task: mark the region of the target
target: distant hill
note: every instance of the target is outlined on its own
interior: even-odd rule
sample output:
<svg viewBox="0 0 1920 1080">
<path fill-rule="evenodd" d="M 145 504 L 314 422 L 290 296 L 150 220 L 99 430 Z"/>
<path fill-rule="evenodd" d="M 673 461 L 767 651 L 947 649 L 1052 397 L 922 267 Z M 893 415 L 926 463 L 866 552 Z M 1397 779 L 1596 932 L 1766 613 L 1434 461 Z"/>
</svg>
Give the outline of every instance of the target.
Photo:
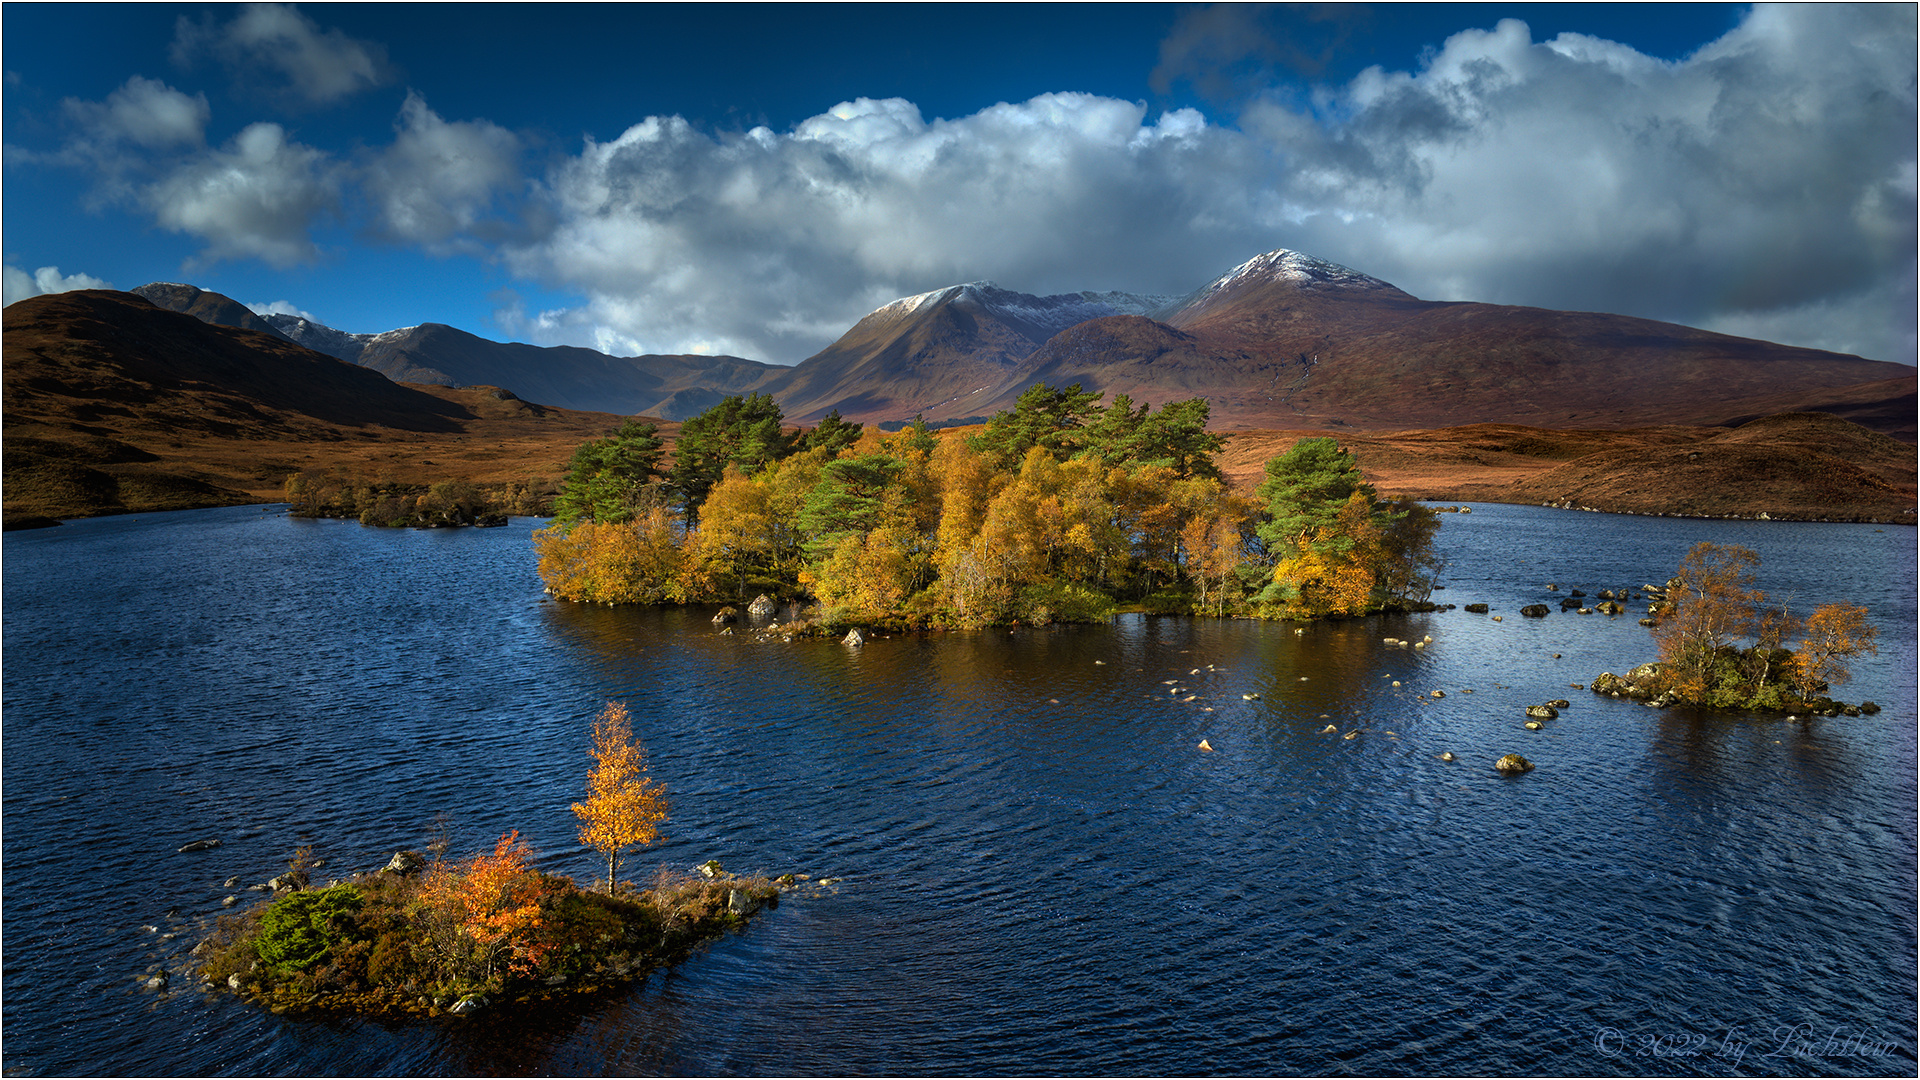
<svg viewBox="0 0 1920 1080">
<path fill-rule="evenodd" d="M 588 349 L 499 343 L 432 322 L 375 335 L 347 334 L 289 315 L 264 320 L 279 335 L 407 382 L 498 385 L 545 404 L 684 420 L 732 394 L 768 393 L 792 421 L 809 425 L 834 409 L 856 423 L 901 422 L 920 414 L 936 424 L 978 421 L 1010 406 L 1034 383 L 1071 384 L 1152 404 L 1204 396 L 1216 430 L 1321 428 L 1370 432 L 1502 422 L 1554 427 L 1727 426 L 1782 412 L 1824 411 L 1912 442 L 1919 403 L 1914 367 L 1724 335 L 1635 317 L 1474 303 L 1423 301 L 1384 281 L 1298 252 L 1278 250 L 1254 258 L 1181 297 L 1085 292 L 1036 297 L 978 281 L 902 298 L 871 312 L 819 353 L 792 367 L 710 356 L 611 357 Z M 260 319 L 233 301 L 183 285 L 142 287 L 159 304 L 233 326 Z"/>
<path fill-rule="evenodd" d="M 270 332 L 217 325 L 161 308 L 130 293 L 90 290 L 33 297 L 5 307 L 0 389 L 5 508 L 7 521 L 243 503 L 273 497 L 289 473 L 322 465 L 349 465 L 371 476 L 383 473 L 430 479 L 538 476 L 557 479 L 574 447 L 619 425 L 619 417 L 536 406 L 493 386 L 458 390 L 397 384 L 377 372 L 314 352 Z"/>
<path fill-rule="evenodd" d="M 788 369 L 735 357 L 696 355 L 648 355 L 620 358 L 578 347 L 545 347 L 492 341 L 443 324 L 429 323 L 373 334 L 349 334 L 297 316 L 278 314 L 263 318 L 224 296 L 180 285 L 148 285 L 134 291 L 165 308 L 190 314 L 212 324 L 263 329 L 322 353 L 378 371 L 395 381 L 448 386 L 492 385 L 506 387 L 524 399 L 564 408 L 679 419 L 694 415 L 727 395 L 745 392 L 770 376 Z"/>
</svg>

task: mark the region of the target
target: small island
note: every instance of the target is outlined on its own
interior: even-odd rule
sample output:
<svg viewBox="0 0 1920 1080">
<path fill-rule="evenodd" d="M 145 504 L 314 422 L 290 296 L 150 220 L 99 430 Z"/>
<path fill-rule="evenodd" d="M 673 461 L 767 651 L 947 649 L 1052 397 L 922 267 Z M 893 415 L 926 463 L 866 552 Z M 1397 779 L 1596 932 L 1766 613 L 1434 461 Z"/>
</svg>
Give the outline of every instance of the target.
<svg viewBox="0 0 1920 1080">
<path fill-rule="evenodd" d="M 1772 605 L 1753 582 L 1759 556 L 1748 548 L 1702 541 L 1687 552 L 1675 576 L 1651 594 L 1658 595 L 1649 612 L 1660 659 L 1633 667 L 1625 677 L 1605 671 L 1589 683 L 1593 693 L 1642 701 L 1659 708 L 1680 705 L 1730 710 L 1778 712 L 1801 716 L 1870 715 L 1880 711 L 1876 703 L 1846 704 L 1823 695 L 1852 676 L 1847 661 L 1860 654 L 1877 654 L 1877 629 L 1866 620 L 1867 608 L 1845 601 L 1823 603 L 1801 619 L 1784 605 Z M 1784 647 L 1798 635 L 1797 648 Z"/>
<path fill-rule="evenodd" d="M 312 849 L 298 850 L 287 873 L 274 879 L 272 902 L 221 919 L 213 935 L 196 947 L 202 978 L 277 1012 L 314 1010 L 400 1016 L 461 1016 L 492 1006 L 529 1004 L 558 995 L 588 993 L 624 985 L 683 959 L 701 944 L 741 925 L 802 879 L 731 875 L 711 860 L 687 874 L 662 869 L 645 890 L 617 880 L 626 850 L 656 842 L 667 811 L 664 790 L 648 778 L 644 751 L 633 739 L 625 706 L 610 702 L 595 721 L 588 799 L 572 808 L 581 821 L 580 840 L 608 859 L 608 877 L 588 888 L 531 866 L 532 848 L 513 831 L 501 837 L 491 852 L 462 860 L 402 850 L 383 869 L 312 888 Z"/>
<path fill-rule="evenodd" d="M 669 466 L 654 425 L 634 422 L 575 451 L 549 527 L 533 534 L 539 571 L 549 596 L 589 604 L 739 604 L 758 594 L 811 605 L 804 626 L 786 631 L 838 633 L 860 626 L 897 630 L 1100 622 L 1121 611 L 1295 620 L 1353 617 L 1388 610 L 1434 610 L 1436 512 L 1409 499 L 1383 499 L 1364 477 L 1357 457 L 1331 438 L 1302 438 L 1268 461 L 1251 497 L 1228 482 L 1218 463 L 1225 436 L 1208 432 L 1209 403 L 1203 398 L 1166 403 L 1157 411 L 1122 394 L 1106 405 L 1098 392 L 1039 383 L 973 433 L 935 430 L 919 420 L 891 432 L 846 422 L 831 412 L 814 428 L 788 434 L 778 404 L 764 395 L 730 398 L 682 424 Z"/>
</svg>

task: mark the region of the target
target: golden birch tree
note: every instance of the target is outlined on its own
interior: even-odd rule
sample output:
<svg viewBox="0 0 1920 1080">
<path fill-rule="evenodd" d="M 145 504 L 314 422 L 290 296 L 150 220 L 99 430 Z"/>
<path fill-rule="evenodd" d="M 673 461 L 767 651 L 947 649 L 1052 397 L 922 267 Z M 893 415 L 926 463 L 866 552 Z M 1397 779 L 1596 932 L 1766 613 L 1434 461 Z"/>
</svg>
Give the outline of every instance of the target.
<svg viewBox="0 0 1920 1080">
<path fill-rule="evenodd" d="M 625 705 L 610 701 L 595 719 L 590 754 L 594 763 L 587 780 L 588 799 L 571 807 L 580 820 L 579 841 L 607 858 L 607 893 L 613 894 L 623 853 L 630 847 L 650 845 L 660 839 L 659 824 L 666 819 L 668 810 L 665 789 L 648 777 L 645 749 L 633 740 L 631 719 Z"/>
</svg>

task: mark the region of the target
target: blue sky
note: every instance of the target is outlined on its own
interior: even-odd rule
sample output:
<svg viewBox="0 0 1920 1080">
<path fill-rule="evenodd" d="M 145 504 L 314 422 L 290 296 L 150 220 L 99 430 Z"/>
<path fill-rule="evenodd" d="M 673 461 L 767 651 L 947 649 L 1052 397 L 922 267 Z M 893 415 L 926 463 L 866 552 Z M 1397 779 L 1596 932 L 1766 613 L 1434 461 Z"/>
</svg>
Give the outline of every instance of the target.
<svg viewBox="0 0 1920 1080">
<path fill-rule="evenodd" d="M 1286 246 L 1383 278 L 1419 296 L 1620 312 L 1912 364 L 1915 350 L 1915 8 L 1911 5 L 1428 4 L 1367 6 L 1041 5 L 9 5 L 3 22 L 6 300 L 62 288 L 183 281 L 360 333 L 437 320 L 495 338 L 636 352 L 723 352 L 781 364 L 800 361 L 887 300 L 972 279 L 1037 293 L 1093 289 L 1182 294 L 1258 253 Z"/>
</svg>

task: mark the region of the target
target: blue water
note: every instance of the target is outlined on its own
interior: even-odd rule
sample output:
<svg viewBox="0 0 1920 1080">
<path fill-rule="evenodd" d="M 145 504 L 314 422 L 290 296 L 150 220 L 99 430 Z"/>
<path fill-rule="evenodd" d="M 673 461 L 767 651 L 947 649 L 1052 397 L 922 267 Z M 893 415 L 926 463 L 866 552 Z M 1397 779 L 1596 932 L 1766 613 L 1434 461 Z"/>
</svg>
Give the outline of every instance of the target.
<svg viewBox="0 0 1920 1080">
<path fill-rule="evenodd" d="M 1128 616 L 1108 626 L 880 637 L 863 647 L 714 632 L 706 612 L 592 608 L 547 601 L 534 573 L 526 519 L 504 529 L 409 532 L 292 519 L 254 507 L 81 522 L 4 538 L 4 1069 L 17 1074 L 1345 1074 L 1912 1075 L 1916 1066 L 1915 531 L 1866 525 L 1706 522 L 1481 505 L 1444 521 L 1449 603 L 1489 602 L 1502 620 L 1455 611 L 1304 626 Z M 665 841 L 637 861 L 687 867 L 713 857 L 735 870 L 836 877 L 634 990 L 546 1015 L 393 1025 L 277 1017 L 195 987 L 186 953 L 236 887 L 275 875 L 297 845 L 313 843 L 333 874 L 378 867 L 394 849 L 422 846 L 445 813 L 458 849 L 479 850 L 510 827 L 537 843 L 546 868 L 589 877 L 596 860 L 572 840 L 591 717 L 608 698 L 627 702 L 673 804 Z M 1801 609 L 1842 596 L 1868 605 L 1884 646 L 1837 696 L 1883 704 L 1880 716 L 1810 722 L 1647 708 L 1571 688 L 1654 655 L 1634 617 L 1517 615 L 1522 604 L 1664 579 L 1696 539 L 1754 547 L 1762 586 Z M 1565 696 L 1573 704 L 1543 732 L 1524 731 L 1523 706 Z M 1539 767 L 1510 779 L 1490 765 L 1511 750 Z M 166 994 L 141 987 L 154 969 L 173 973 Z M 221 848 L 181 855 L 180 844 L 215 836 Z M 1384 643 L 1432 635 L 1422 651 Z"/>
</svg>

